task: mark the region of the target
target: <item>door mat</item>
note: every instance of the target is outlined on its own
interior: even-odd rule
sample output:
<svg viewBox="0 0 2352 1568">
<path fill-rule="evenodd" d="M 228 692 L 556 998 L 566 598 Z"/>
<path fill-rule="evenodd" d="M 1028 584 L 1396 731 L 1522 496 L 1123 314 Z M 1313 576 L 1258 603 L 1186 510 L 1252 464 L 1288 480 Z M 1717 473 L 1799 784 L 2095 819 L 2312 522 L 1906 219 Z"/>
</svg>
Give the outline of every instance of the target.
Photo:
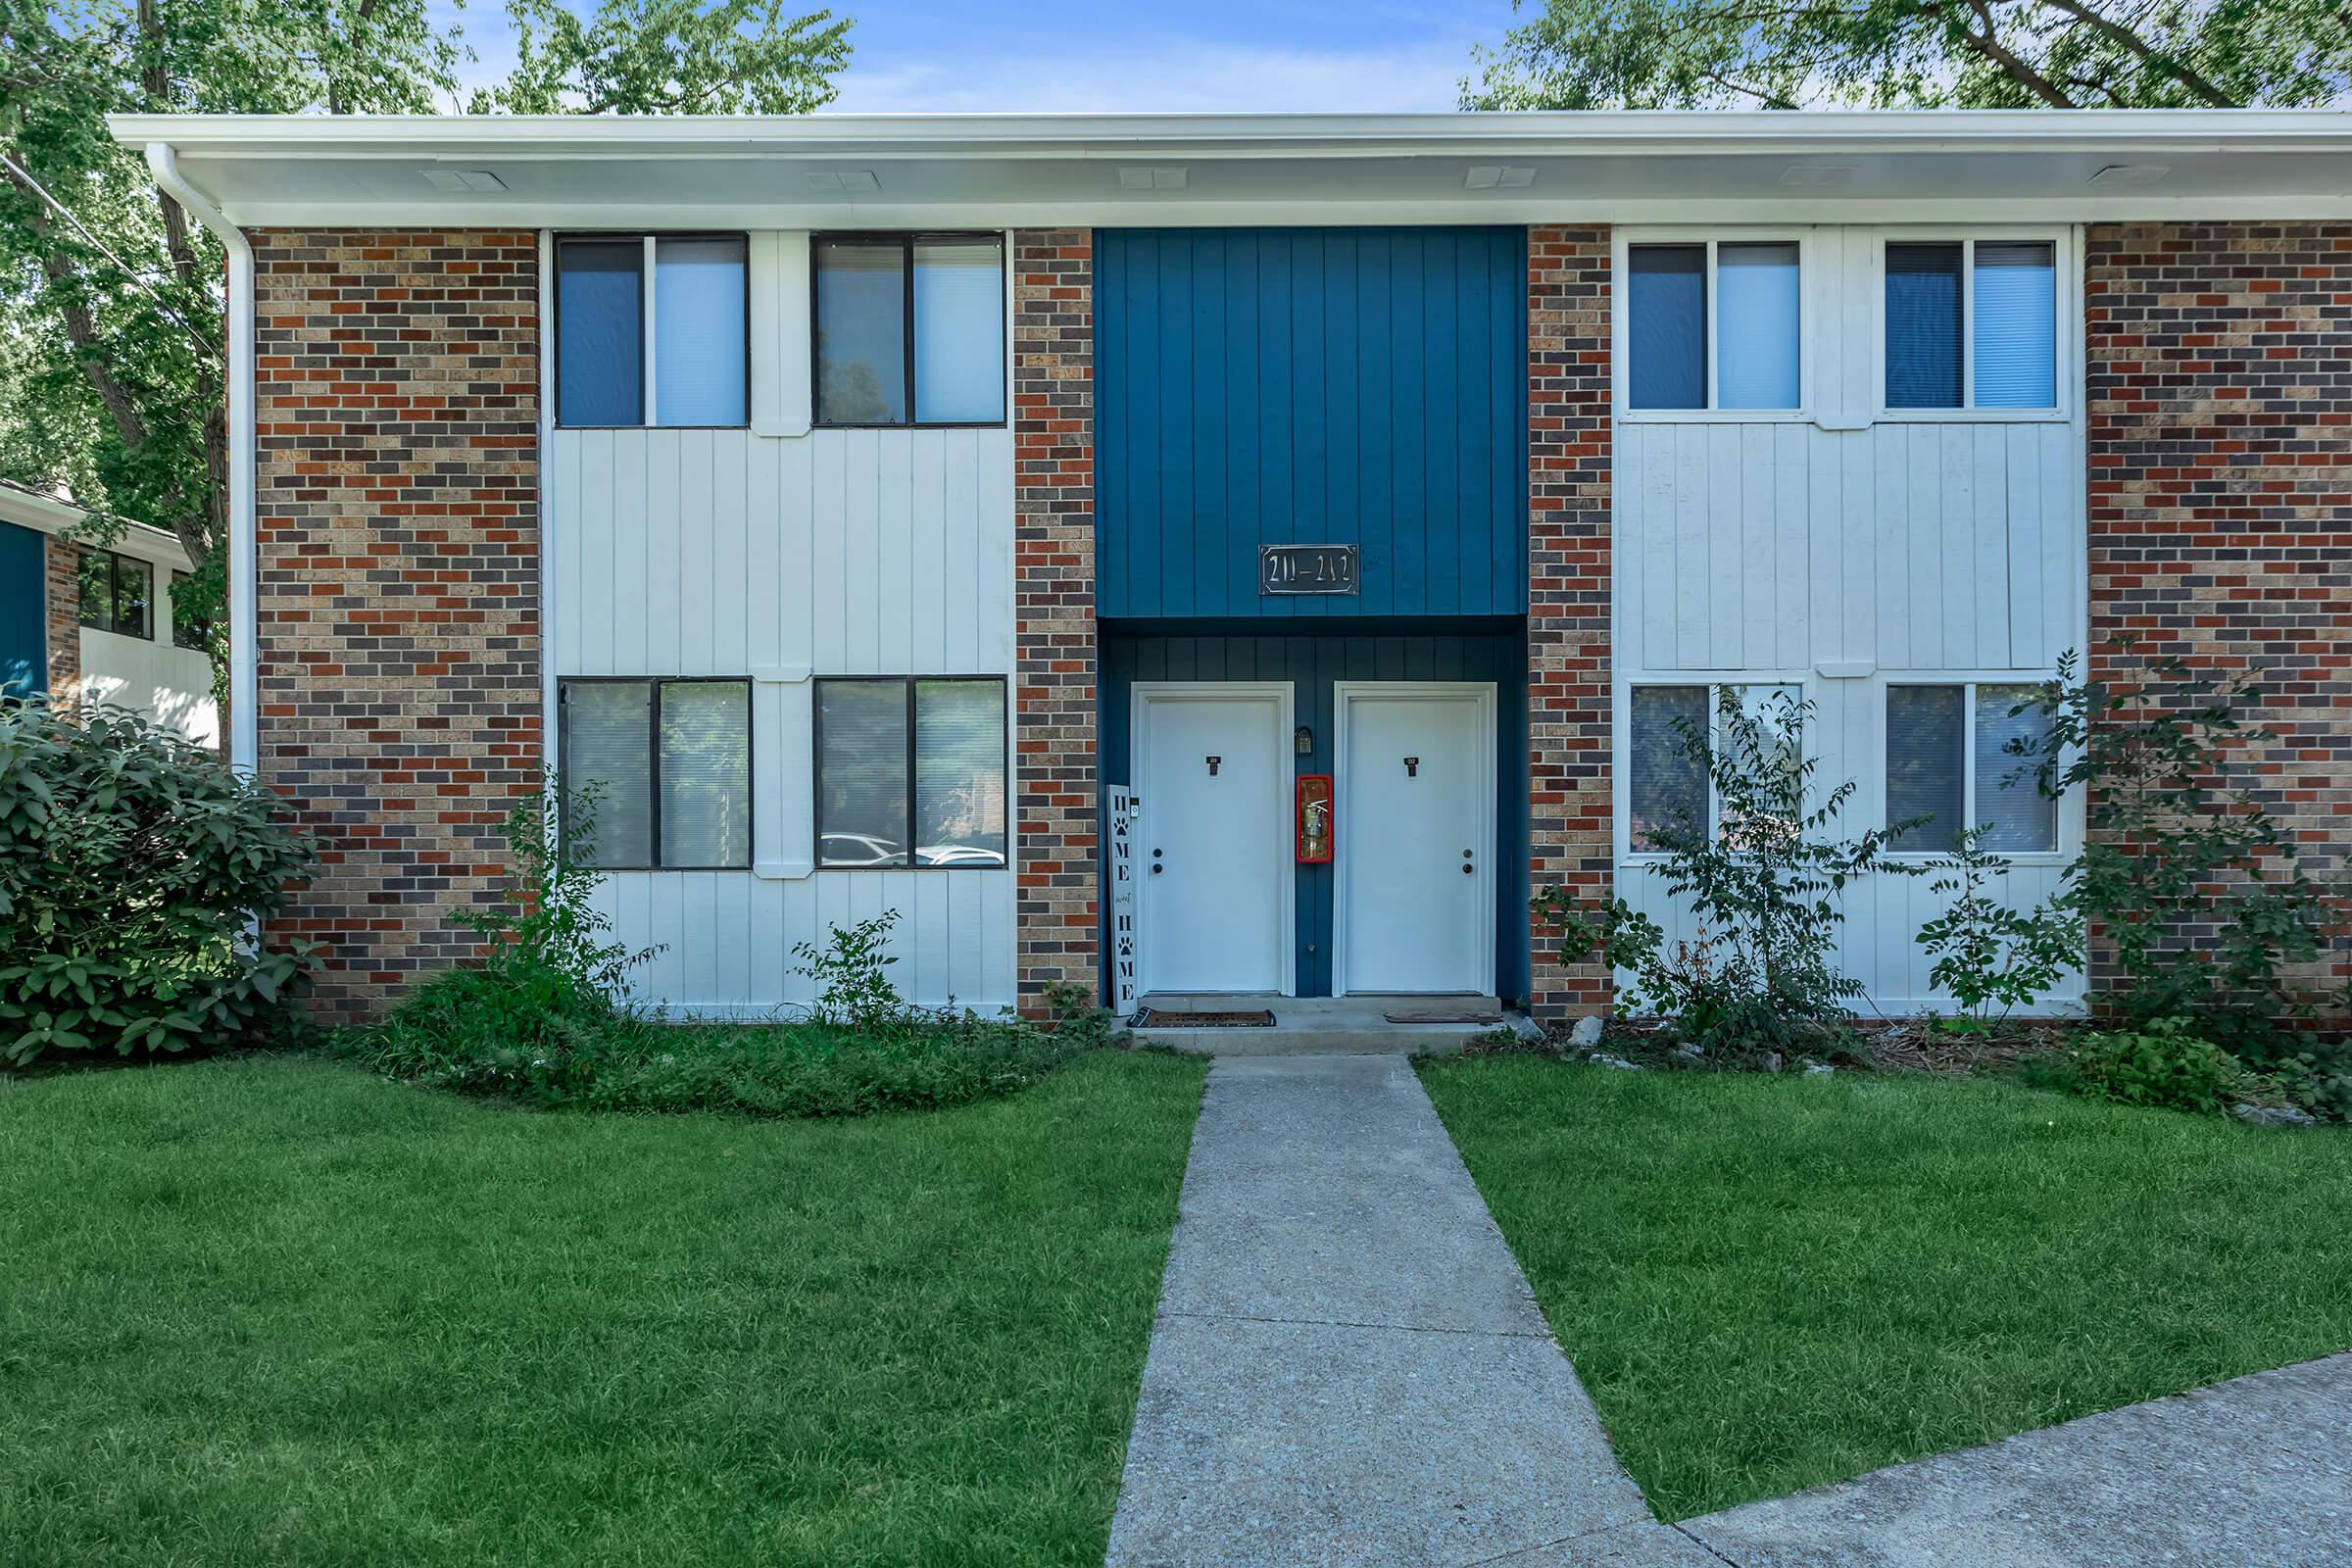
<svg viewBox="0 0 2352 1568">
<path fill-rule="evenodd" d="M 1273 1027 L 1276 1020 L 1270 1010 L 1182 1011 L 1147 1007 L 1139 1008 L 1129 1022 L 1134 1028 L 1172 1027 L 1223 1028 Z"/>
<path fill-rule="evenodd" d="M 1394 1024 L 1500 1024 L 1503 1015 L 1495 1011 L 1470 1011 L 1436 1009 L 1432 1010 L 1397 1010 L 1384 1013 L 1385 1021 Z"/>
</svg>

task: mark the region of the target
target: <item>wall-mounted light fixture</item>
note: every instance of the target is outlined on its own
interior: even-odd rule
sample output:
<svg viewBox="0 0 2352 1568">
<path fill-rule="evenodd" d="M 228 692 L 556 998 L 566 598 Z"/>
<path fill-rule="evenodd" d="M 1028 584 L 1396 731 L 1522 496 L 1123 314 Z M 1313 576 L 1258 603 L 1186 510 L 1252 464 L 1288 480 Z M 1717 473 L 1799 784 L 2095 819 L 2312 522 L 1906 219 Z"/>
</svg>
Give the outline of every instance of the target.
<svg viewBox="0 0 2352 1568">
<path fill-rule="evenodd" d="M 1313 755 L 1314 747 L 1314 735 L 1310 726 L 1300 725 L 1295 730 L 1295 745 L 1297 753 L 1301 756 Z"/>
</svg>

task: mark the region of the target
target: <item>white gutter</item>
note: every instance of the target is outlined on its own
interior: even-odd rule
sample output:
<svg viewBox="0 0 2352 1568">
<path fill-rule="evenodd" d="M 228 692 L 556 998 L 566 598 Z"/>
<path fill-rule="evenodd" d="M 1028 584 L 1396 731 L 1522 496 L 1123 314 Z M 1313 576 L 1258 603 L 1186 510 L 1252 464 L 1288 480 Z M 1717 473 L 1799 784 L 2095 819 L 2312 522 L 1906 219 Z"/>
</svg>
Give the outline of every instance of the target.
<svg viewBox="0 0 2352 1568">
<path fill-rule="evenodd" d="M 228 479 L 228 548 L 230 766 L 249 776 L 258 771 L 258 614 L 257 592 L 255 270 L 252 248 L 243 233 L 182 176 L 171 144 L 151 141 L 145 148 L 146 161 L 159 187 L 220 240 L 227 254 L 226 318 Z"/>
</svg>

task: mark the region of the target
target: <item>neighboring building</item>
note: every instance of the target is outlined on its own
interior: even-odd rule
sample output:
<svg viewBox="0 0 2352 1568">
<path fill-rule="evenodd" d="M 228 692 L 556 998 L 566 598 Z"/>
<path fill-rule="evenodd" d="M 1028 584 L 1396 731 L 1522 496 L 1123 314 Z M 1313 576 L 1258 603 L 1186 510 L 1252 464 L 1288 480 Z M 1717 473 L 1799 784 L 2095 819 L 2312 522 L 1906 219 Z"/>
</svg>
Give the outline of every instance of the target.
<svg viewBox="0 0 2352 1568">
<path fill-rule="evenodd" d="M 0 480 L 0 689 L 19 696 L 45 694 L 55 701 L 104 703 L 139 710 L 208 746 L 219 745 L 219 721 L 203 627 L 175 623 L 170 585 L 190 569 L 186 551 L 172 534 L 139 522 L 117 522 L 111 544 L 88 543 L 91 514 L 63 501 L 7 480 Z"/>
<path fill-rule="evenodd" d="M 2120 631 L 2216 664 L 2277 666 L 2276 802 L 2326 870 L 2340 866 L 2352 747 L 2352 212 L 2342 113 L 2013 113 L 643 120 L 119 119 L 114 127 L 231 246 L 238 462 L 232 752 L 295 800 L 331 852 L 285 927 L 327 944 L 329 1001 L 355 1010 L 473 945 L 452 916 L 500 885 L 499 818 L 548 765 L 605 792 L 597 843 L 619 940 L 662 947 L 642 988 L 679 1008 L 751 1014 L 808 999 L 791 951 L 832 925 L 897 909 L 900 983 L 919 1001 L 1035 1004 L 1049 983 L 1192 991 L 1494 993 L 1554 1017 L 1603 1004 L 1609 981 L 1530 940 L 1531 886 L 1622 892 L 1683 928 L 1644 867 L 1646 824 L 1706 798 L 1668 741 L 1723 688 L 1808 696 L 1824 779 L 1856 779 L 1850 826 L 1932 813 L 1921 848 L 1990 820 L 2022 900 L 2047 892 L 2082 835 L 2082 809 L 2004 786 L 2009 691 Z M 1937 1004 L 1913 935 L 1937 899 L 1923 879 L 1881 878 L 1850 895 L 1843 960 L 1889 1011 Z M 1295 808 L 1328 775 L 1335 811 L 1310 843 Z"/>
</svg>

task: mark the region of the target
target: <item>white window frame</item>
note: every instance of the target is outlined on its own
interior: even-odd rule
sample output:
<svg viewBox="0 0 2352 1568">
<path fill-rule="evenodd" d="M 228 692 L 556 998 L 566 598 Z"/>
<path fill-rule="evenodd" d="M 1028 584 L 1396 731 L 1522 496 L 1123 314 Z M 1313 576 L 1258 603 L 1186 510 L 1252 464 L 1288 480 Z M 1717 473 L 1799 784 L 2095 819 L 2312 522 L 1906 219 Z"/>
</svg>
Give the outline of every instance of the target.
<svg viewBox="0 0 2352 1568">
<path fill-rule="evenodd" d="M 1880 228 L 1871 252 L 1872 385 L 1868 398 L 1879 422 L 1921 422 L 2066 423 L 2072 420 L 2075 389 L 2081 376 L 2078 353 L 2082 319 L 2080 267 L 2073 228 L 2054 225 L 1992 227 L 1974 225 L 1923 225 Z M 2046 408 L 1978 408 L 1975 404 L 1974 250 L 1978 243 L 2046 243 L 2052 246 L 2054 280 L 2054 394 L 2058 402 Z M 1886 403 L 1887 328 L 1886 308 L 1886 249 L 1889 244 L 1958 241 L 1962 246 L 1962 306 L 1960 325 L 1963 379 L 1963 405 L 1951 409 L 1892 408 Z"/>
<path fill-rule="evenodd" d="M 1963 750 L 1962 757 L 1964 827 L 1977 825 L 1977 693 L 1981 686 L 2034 686 L 2054 680 L 2057 672 L 2048 668 L 2035 670 L 1985 670 L 1936 672 L 1907 671 L 1881 681 L 1877 696 L 1872 768 L 1877 781 L 1877 826 L 1882 830 L 1890 824 L 1886 765 L 1889 692 L 1896 687 L 1960 687 L 1963 691 Z M 2016 866 L 2062 866 L 2072 859 L 2079 848 L 2078 796 L 2070 791 L 2054 804 L 2054 847 L 2046 851 L 1992 851 Z M 1923 861 L 1949 858 L 1952 851 L 1906 847 L 1899 839 L 1886 851 L 1890 857 Z"/>
<path fill-rule="evenodd" d="M 1814 419 L 1819 311 L 1823 308 L 1818 282 L 1822 269 L 1816 264 L 1814 231 L 1805 227 L 1617 228 L 1612 239 L 1612 270 L 1620 285 L 1613 290 L 1611 332 L 1612 405 L 1615 419 L 1637 423 L 1807 423 Z M 1720 245 L 1793 243 L 1797 246 L 1799 273 L 1798 370 L 1798 406 L 1792 409 L 1727 409 L 1718 407 L 1717 258 Z M 1631 315 L 1630 255 L 1633 248 L 1659 245 L 1704 245 L 1705 343 L 1703 362 L 1706 407 L 1698 409 L 1637 409 L 1630 404 Z"/>
<path fill-rule="evenodd" d="M 1710 746 L 1716 745 L 1716 723 L 1721 692 L 1727 688 L 1771 687 L 1794 688 L 1800 703 L 1812 700 L 1811 683 L 1803 671 L 1761 672 L 1741 671 L 1727 677 L 1724 671 L 1650 672 L 1628 678 L 1621 689 L 1614 739 L 1616 757 L 1627 760 L 1614 768 L 1613 807 L 1615 851 L 1618 862 L 1631 865 L 1656 864 L 1668 858 L 1665 852 L 1634 847 L 1631 838 L 1631 733 L 1634 694 L 1642 689 L 1701 687 L 1706 693 L 1706 711 Z M 1720 797 L 1710 774 L 1708 781 L 1707 819 L 1710 833 L 1718 828 L 1720 817 Z M 1799 758 L 1812 757 L 1815 737 L 1799 732 Z"/>
</svg>

